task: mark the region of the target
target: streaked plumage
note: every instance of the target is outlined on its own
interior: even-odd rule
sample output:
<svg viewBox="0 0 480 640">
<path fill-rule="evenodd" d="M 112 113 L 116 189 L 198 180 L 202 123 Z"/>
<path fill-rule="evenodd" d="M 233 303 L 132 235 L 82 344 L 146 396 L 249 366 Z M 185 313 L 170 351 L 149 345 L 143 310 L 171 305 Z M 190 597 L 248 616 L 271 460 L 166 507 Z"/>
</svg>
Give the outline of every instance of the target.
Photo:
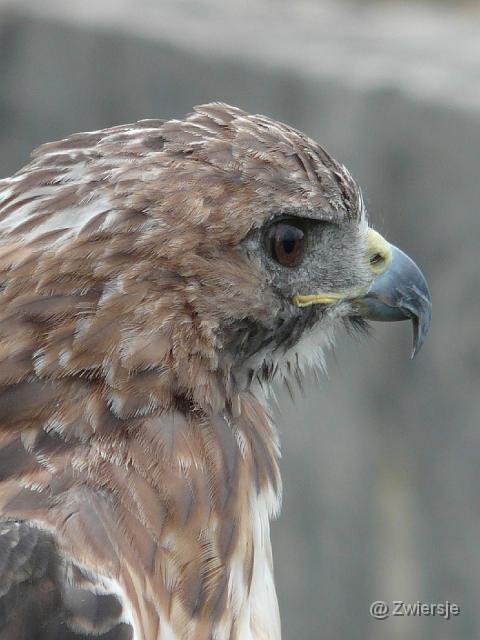
<svg viewBox="0 0 480 640">
<path fill-rule="evenodd" d="M 366 287 L 373 281 L 365 255 L 368 230 L 361 195 L 347 171 L 314 142 L 285 125 L 221 104 L 210 104 L 181 121 L 149 120 L 76 136 L 38 148 L 30 164 L 0 183 L 0 614 L 2 640 L 39 639 L 274 640 L 281 636 L 272 570 L 269 523 L 280 507 L 279 447 L 264 393 L 274 376 L 298 377 L 306 364 L 318 362 L 336 324 L 349 322 L 353 303 L 347 300 L 303 308 L 291 303 L 312 279 L 326 291 Z M 310 218 L 331 226 L 313 241 L 317 267 L 283 270 L 265 252 L 263 229 L 280 215 Z"/>
</svg>

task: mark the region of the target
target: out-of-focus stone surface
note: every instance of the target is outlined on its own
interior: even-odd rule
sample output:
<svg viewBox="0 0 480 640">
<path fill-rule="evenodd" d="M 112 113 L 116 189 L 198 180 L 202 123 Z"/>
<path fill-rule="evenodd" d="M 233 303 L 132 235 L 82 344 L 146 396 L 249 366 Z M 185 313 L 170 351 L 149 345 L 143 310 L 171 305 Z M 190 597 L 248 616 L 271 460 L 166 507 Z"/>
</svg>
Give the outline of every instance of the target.
<svg viewBox="0 0 480 640">
<path fill-rule="evenodd" d="M 320 141 L 350 168 L 364 188 L 373 224 L 413 256 L 424 269 L 431 286 L 434 308 L 431 332 L 424 349 L 413 363 L 409 360 L 410 338 L 408 325 L 374 326 L 372 337 L 360 341 L 340 335 L 336 359 L 330 358 L 329 376 L 319 386 L 307 381 L 305 394 L 292 405 L 286 393 L 280 390 L 279 424 L 283 443 L 285 493 L 283 515 L 273 529 L 276 573 L 285 638 L 434 639 L 464 640 L 480 636 L 478 601 L 480 590 L 480 248 L 480 20 L 476 14 L 395 7 L 346 7 L 328 3 L 247 2 L 240 5 L 214 0 L 113 1 L 72 3 L 49 0 L 40 3 L 0 0 L 0 175 L 7 175 L 23 165 L 36 144 L 81 130 L 88 130 L 145 117 L 182 115 L 197 103 L 219 99 L 287 121 Z M 428 617 L 372 621 L 368 604 L 375 599 L 459 603 L 462 615 L 449 621 Z"/>
</svg>

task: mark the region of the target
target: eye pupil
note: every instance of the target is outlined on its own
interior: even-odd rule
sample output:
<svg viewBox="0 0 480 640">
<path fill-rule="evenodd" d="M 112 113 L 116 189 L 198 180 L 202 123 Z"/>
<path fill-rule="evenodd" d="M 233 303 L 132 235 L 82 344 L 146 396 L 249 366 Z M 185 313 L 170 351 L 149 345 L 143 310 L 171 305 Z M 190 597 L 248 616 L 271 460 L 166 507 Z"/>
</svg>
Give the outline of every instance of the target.
<svg viewBox="0 0 480 640">
<path fill-rule="evenodd" d="M 288 267 L 293 267 L 297 266 L 302 262 L 305 251 L 305 247 L 306 233 L 298 221 L 282 221 L 275 224 L 269 229 L 270 249 L 271 256 L 274 260 L 283 266 Z"/>
<path fill-rule="evenodd" d="M 289 254 L 293 252 L 295 248 L 295 238 L 292 236 L 288 236 L 283 239 L 283 249 L 285 253 Z"/>
</svg>

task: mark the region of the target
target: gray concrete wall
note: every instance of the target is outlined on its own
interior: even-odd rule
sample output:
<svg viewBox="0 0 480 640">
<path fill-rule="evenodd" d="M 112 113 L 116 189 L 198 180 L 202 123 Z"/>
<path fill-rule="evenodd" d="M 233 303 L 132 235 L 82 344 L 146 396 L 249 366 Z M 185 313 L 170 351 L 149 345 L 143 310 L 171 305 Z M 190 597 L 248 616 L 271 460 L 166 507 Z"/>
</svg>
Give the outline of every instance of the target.
<svg viewBox="0 0 480 640">
<path fill-rule="evenodd" d="M 348 638 L 394 640 L 401 638 L 469 640 L 480 636 L 480 396 L 479 303 L 480 267 L 480 23 L 477 16 L 398 8 L 349 8 L 323 3 L 221 3 L 214 0 L 147 2 L 68 3 L 51 0 L 39 3 L 0 1 L 0 174 L 7 175 L 23 165 L 34 145 L 68 134 L 146 117 L 182 115 L 200 102 L 219 99 L 287 121 L 319 140 L 352 171 L 363 186 L 373 223 L 392 241 L 406 249 L 423 266 L 431 285 L 434 307 L 431 335 L 417 360 L 409 362 L 410 335 L 408 326 L 374 326 L 372 337 L 360 341 L 340 335 L 335 359 L 331 357 L 329 378 L 318 385 L 307 381 L 307 393 L 293 404 L 281 391 L 278 418 L 283 444 L 284 510 L 273 531 L 276 572 L 285 637 L 299 640 Z M 434 602 L 448 600 L 459 603 L 462 615 L 451 621 L 430 618 L 372 621 L 368 605 L 374 599 Z"/>
</svg>

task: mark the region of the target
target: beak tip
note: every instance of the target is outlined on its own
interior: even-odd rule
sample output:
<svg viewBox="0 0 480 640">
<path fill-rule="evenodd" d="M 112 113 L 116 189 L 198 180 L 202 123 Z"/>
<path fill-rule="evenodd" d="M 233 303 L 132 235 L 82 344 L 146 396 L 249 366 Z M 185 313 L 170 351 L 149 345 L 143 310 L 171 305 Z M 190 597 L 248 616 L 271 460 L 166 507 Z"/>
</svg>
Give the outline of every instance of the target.
<svg viewBox="0 0 480 640">
<path fill-rule="evenodd" d="M 421 349 L 423 344 L 423 338 L 421 342 L 417 340 L 414 339 L 412 350 L 410 355 L 410 359 L 413 360 L 417 355 Z"/>
<path fill-rule="evenodd" d="M 412 317 L 413 331 L 413 346 L 411 356 L 411 360 L 418 354 L 424 343 L 430 326 L 432 308 L 430 296 L 427 289 L 427 296 L 422 296 L 422 308 L 420 313 Z"/>
</svg>

